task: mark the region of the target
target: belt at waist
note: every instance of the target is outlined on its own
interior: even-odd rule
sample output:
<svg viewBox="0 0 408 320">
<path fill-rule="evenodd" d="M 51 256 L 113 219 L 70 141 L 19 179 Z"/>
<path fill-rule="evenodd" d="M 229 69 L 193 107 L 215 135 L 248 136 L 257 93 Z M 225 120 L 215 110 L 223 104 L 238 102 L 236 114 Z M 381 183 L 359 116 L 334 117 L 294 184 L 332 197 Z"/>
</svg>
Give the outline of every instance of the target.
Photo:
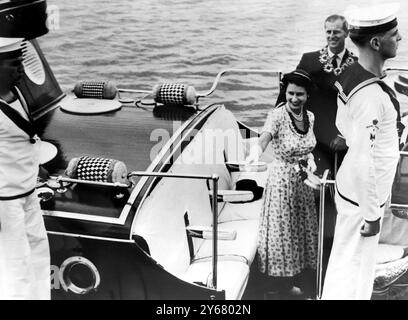
<svg viewBox="0 0 408 320">
<path fill-rule="evenodd" d="M 0 201 L 14 200 L 17 199 L 22 198 L 28 196 L 34 192 L 35 188 L 31 190 L 30 191 L 19 195 L 9 196 L 0 196 Z"/>
</svg>

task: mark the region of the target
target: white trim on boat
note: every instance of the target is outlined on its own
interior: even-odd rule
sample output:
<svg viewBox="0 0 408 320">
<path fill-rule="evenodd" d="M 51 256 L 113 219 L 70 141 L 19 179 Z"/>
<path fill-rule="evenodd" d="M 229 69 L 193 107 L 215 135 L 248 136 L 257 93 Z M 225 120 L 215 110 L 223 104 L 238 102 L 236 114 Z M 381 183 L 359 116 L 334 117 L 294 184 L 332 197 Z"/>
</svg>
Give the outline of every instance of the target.
<svg viewBox="0 0 408 320">
<path fill-rule="evenodd" d="M 136 243 L 135 241 L 131 240 L 123 239 L 111 238 L 92 236 L 84 235 L 80 234 L 68 233 L 51 231 L 47 231 L 47 234 L 54 235 L 60 235 L 69 237 L 82 238 L 93 239 L 107 241 L 115 242 L 130 243 Z"/>
</svg>

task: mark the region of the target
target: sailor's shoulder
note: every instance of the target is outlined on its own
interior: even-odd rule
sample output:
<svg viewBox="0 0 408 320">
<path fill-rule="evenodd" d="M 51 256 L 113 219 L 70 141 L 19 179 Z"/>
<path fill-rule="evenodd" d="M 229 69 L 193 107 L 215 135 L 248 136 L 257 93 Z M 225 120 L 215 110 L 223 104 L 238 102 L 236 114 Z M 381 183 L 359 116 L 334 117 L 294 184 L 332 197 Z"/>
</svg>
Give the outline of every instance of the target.
<svg viewBox="0 0 408 320">
<path fill-rule="evenodd" d="M 349 106 L 355 105 L 353 106 L 360 105 L 366 105 L 364 106 L 370 105 L 370 108 L 375 108 L 377 107 L 381 109 L 387 105 L 388 105 L 389 99 L 388 95 L 384 92 L 378 82 L 373 82 L 361 88 L 352 95 L 349 99 Z"/>
<path fill-rule="evenodd" d="M 373 81 L 363 86 L 357 90 L 353 96 L 361 96 L 369 100 L 374 100 L 384 96 L 386 94 L 383 90 L 378 82 L 379 81 Z"/>
</svg>

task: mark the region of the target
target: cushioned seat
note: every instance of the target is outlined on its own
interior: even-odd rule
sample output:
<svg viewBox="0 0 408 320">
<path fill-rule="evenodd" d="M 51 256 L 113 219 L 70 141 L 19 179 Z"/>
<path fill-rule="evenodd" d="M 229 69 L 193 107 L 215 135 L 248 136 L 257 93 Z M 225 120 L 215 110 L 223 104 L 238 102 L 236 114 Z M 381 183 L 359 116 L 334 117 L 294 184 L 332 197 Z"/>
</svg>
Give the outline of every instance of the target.
<svg viewBox="0 0 408 320">
<path fill-rule="evenodd" d="M 242 257 L 246 263 L 250 265 L 253 261 L 256 253 L 257 247 L 258 225 L 258 219 L 251 220 L 239 220 L 220 223 L 218 228 L 228 229 L 232 229 L 237 232 L 237 236 L 235 240 L 218 240 L 218 255 L 225 257 L 231 256 Z M 197 252 L 194 257 L 194 261 L 205 260 L 206 261 L 212 257 L 212 240 L 205 240 Z"/>
<path fill-rule="evenodd" d="M 241 261 L 237 261 L 233 256 L 230 260 L 228 257 L 220 257 L 218 262 L 217 273 L 217 290 L 225 290 L 227 300 L 237 300 L 241 298 L 247 284 L 249 275 L 249 266 L 245 263 Z M 185 273 L 177 276 L 181 279 L 188 282 L 193 282 L 206 285 L 210 285 L 212 282 L 212 261 L 196 261 L 191 264 Z"/>
<path fill-rule="evenodd" d="M 171 180 L 162 179 L 145 200 L 135 220 L 133 232 L 143 237 L 148 244 L 153 258 L 168 271 L 182 280 L 210 287 L 212 283 L 213 240 L 191 237 L 191 230 L 211 228 L 213 217 L 211 206 L 211 184 L 201 180 L 189 181 L 175 179 Z M 234 193 L 236 182 L 242 179 L 251 179 L 256 181 L 258 186 L 264 186 L 268 172 L 230 172 L 224 164 L 225 161 L 243 161 L 242 138 L 238 130 L 238 125 L 230 112 L 221 108 L 206 123 L 204 129 L 200 130 L 193 140 L 186 148 L 173 165 L 169 173 L 219 175 L 218 190 L 222 193 Z M 217 269 L 218 290 L 225 290 L 227 299 L 241 299 L 248 281 L 250 266 L 254 259 L 257 249 L 258 228 L 262 199 L 245 203 L 234 203 L 218 202 L 218 225 L 219 229 L 236 231 L 236 238 L 232 240 L 218 240 Z M 203 140 L 208 144 L 214 141 L 214 147 L 206 153 L 202 152 Z M 228 134 L 229 139 L 228 149 L 223 142 L 227 141 L 223 138 L 221 143 L 216 140 Z M 206 163 L 204 159 L 211 159 L 214 163 Z M 225 129 L 224 134 L 219 130 Z"/>
<path fill-rule="evenodd" d="M 247 220 L 259 220 L 262 203 L 262 199 L 260 199 L 255 201 L 241 204 L 227 203 L 222 210 L 219 215 L 218 221 L 221 223 L 232 221 Z"/>
</svg>

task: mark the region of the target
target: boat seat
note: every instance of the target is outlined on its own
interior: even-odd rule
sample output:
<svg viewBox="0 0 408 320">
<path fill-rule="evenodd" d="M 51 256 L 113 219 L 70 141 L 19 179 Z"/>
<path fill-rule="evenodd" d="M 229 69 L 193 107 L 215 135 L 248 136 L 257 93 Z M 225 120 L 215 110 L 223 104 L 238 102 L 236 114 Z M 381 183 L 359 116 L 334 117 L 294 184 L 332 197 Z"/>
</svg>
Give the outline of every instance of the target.
<svg viewBox="0 0 408 320">
<path fill-rule="evenodd" d="M 218 256 L 245 259 L 243 260 L 249 267 L 254 260 L 257 249 L 257 242 L 260 214 L 262 203 L 262 198 L 251 202 L 243 203 L 233 203 L 227 202 L 223 207 L 219 213 L 218 222 L 219 229 L 236 230 L 236 239 L 228 241 L 222 240 L 218 241 Z M 196 251 L 192 262 L 212 259 L 212 240 L 204 240 Z M 266 176 L 265 172 L 241 172 L 238 179 L 243 179 L 250 178 L 256 181 L 259 186 L 264 186 L 266 182 Z"/>
<path fill-rule="evenodd" d="M 212 239 L 213 237 L 213 231 L 212 226 L 187 226 L 186 228 L 189 236 L 204 239 Z M 222 240 L 235 240 L 236 238 L 237 233 L 235 229 L 230 229 L 218 228 L 217 231 L 217 239 Z"/>
<path fill-rule="evenodd" d="M 218 255 L 226 257 L 230 256 L 233 257 L 242 257 L 247 265 L 253 262 L 257 249 L 258 223 L 259 223 L 257 219 L 248 220 L 245 219 L 241 220 L 236 220 L 227 222 L 219 223 L 219 228 L 226 229 L 231 229 L 236 231 L 236 240 L 218 240 Z M 210 259 L 212 256 L 212 240 L 205 240 L 195 254 L 193 261 L 197 261 L 205 259 Z"/>
<path fill-rule="evenodd" d="M 217 266 L 217 290 L 225 290 L 227 300 L 240 300 L 243 294 L 249 277 L 249 266 L 241 261 L 236 259 L 236 257 L 220 257 Z M 207 287 L 211 287 L 212 281 L 212 261 L 202 260 L 204 261 L 196 261 L 191 264 L 185 273 L 178 275 L 179 278 L 185 281 L 207 286 Z"/>
<path fill-rule="evenodd" d="M 244 156 L 238 125 L 230 112 L 221 107 L 206 123 L 205 128 L 198 133 L 183 152 L 183 157 L 179 157 L 170 169 L 169 173 L 219 175 L 218 189 L 222 202 L 218 202 L 218 226 L 221 236 L 218 240 L 217 263 L 217 291 L 225 290 L 226 299 L 241 299 L 248 281 L 250 265 L 254 259 L 257 248 L 258 224 L 262 199 L 253 201 L 254 192 L 246 190 L 235 191 L 236 182 L 242 179 L 251 179 L 256 181 L 259 186 L 264 185 L 266 180 L 266 172 L 230 172 L 225 164 L 226 160 L 242 160 Z M 161 179 L 146 199 L 137 215 L 132 232 L 146 239 L 152 256 L 163 268 L 182 280 L 211 288 L 213 267 L 213 244 L 211 227 L 213 222 L 211 191 L 212 184 L 202 180 L 187 181 L 179 179 Z M 232 147 L 225 151 L 225 145 L 214 140 L 214 133 L 221 128 L 228 133 L 232 132 L 238 140 Z M 215 141 L 215 148 L 211 150 L 211 154 L 202 154 L 202 141 Z M 205 155 L 215 163 L 209 164 L 201 159 Z M 241 203 L 230 203 L 231 199 Z M 237 237 L 223 237 L 230 234 Z M 221 231 L 232 231 L 226 234 Z M 252 202 L 243 202 L 247 199 Z M 231 129 L 235 130 L 236 134 Z"/>
<path fill-rule="evenodd" d="M 230 222 L 228 221 L 250 220 L 254 220 L 258 221 L 259 220 L 262 203 L 262 199 L 260 199 L 255 201 L 246 203 L 239 204 L 231 203 L 227 203 L 222 210 L 219 215 L 219 223 Z"/>
<path fill-rule="evenodd" d="M 232 202 L 230 203 L 237 202 L 242 202 L 251 201 L 254 197 L 254 196 L 253 192 L 244 190 L 218 190 L 218 194 L 217 201 L 220 202 Z M 209 195 L 212 199 L 213 194 L 212 191 L 209 191 Z"/>
<path fill-rule="evenodd" d="M 254 201 L 245 203 L 236 203 L 226 202 L 219 213 L 219 219 L 218 228 L 221 230 L 234 230 L 237 237 L 233 240 L 223 240 L 219 239 L 217 255 L 218 263 L 218 290 L 226 290 L 226 299 L 240 299 L 248 281 L 250 265 L 254 260 L 256 254 L 260 212 L 262 203 L 262 198 Z M 211 239 L 203 239 L 199 246 L 195 247 L 195 253 L 192 259 L 191 263 L 186 272 L 178 276 L 183 280 L 207 285 L 211 285 L 213 242 Z M 265 173 L 252 173 L 250 177 L 255 180 L 260 185 L 264 185 L 266 180 L 264 177 Z M 239 177 L 247 178 L 249 173 L 243 172 Z"/>
<path fill-rule="evenodd" d="M 254 220 L 258 221 L 260 218 L 260 214 L 262 203 L 262 198 L 251 202 L 238 204 L 230 203 L 226 203 L 219 214 L 218 222 L 221 223 L 232 221 L 247 220 Z M 245 179 L 249 178 L 256 181 L 257 185 L 261 187 L 264 187 L 266 183 L 266 172 L 255 172 L 250 173 L 246 172 L 241 172 L 237 180 Z"/>
</svg>

